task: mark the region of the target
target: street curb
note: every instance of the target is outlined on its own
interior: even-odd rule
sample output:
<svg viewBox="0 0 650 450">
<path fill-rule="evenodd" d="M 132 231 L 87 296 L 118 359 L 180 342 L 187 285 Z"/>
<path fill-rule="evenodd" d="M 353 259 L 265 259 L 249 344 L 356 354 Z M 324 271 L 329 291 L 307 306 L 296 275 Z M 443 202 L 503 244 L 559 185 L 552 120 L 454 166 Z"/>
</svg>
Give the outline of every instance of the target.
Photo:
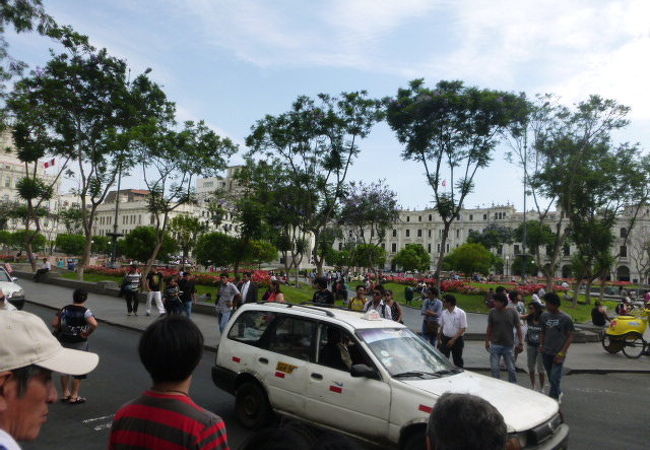
<svg viewBox="0 0 650 450">
<path fill-rule="evenodd" d="M 575 375 L 590 374 L 603 375 L 616 373 L 627 374 L 650 374 L 650 369 L 641 369 L 637 370 L 631 369 L 567 369 L 564 375 Z"/>
<path fill-rule="evenodd" d="M 128 330 L 143 333 L 144 329 L 138 327 L 127 325 L 122 323 L 96 317 L 96 319 L 98 322 Z M 25 302 L 56 311 L 61 309 L 50 305 L 31 300 L 25 299 Z M 206 344 L 204 344 L 204 350 L 216 352 L 217 346 Z"/>
</svg>

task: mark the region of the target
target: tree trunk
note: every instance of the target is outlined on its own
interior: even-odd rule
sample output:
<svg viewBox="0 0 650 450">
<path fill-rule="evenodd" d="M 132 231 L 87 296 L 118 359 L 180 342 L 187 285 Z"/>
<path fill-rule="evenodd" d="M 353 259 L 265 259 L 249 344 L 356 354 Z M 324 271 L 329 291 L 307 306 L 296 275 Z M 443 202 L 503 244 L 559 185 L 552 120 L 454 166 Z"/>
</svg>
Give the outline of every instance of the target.
<svg viewBox="0 0 650 450">
<path fill-rule="evenodd" d="M 600 279 L 599 299 L 602 302 L 604 298 L 605 286 L 606 281 L 604 276 L 603 275 Z"/>
<path fill-rule="evenodd" d="M 163 239 L 162 237 L 157 240 L 152 253 L 146 264 L 145 268 L 142 274 L 142 280 L 146 279 L 152 267 L 154 262 L 157 257 L 159 252 L 162 247 L 163 243 Z"/>
<path fill-rule="evenodd" d="M 441 273 L 445 252 L 446 244 L 448 237 L 451 222 L 447 222 L 449 223 L 445 223 L 442 235 L 439 254 L 438 255 L 438 260 L 436 266 L 436 270 L 434 275 L 436 279 L 437 287 L 438 291 L 442 293 L 441 286 Z"/>
<path fill-rule="evenodd" d="M 588 278 L 587 277 L 586 288 L 586 304 L 589 305 L 591 304 L 591 287 L 593 280 L 594 279 Z"/>
<path fill-rule="evenodd" d="M 90 256 L 91 252 L 92 242 L 91 236 L 86 232 L 86 240 L 84 244 L 84 248 L 82 256 L 77 267 L 78 279 L 83 281 L 84 277 L 84 269 L 89 263 Z"/>
<path fill-rule="evenodd" d="M 579 290 L 582 280 L 580 277 L 576 277 L 576 282 L 574 286 L 574 295 L 572 301 L 573 307 L 577 307 L 578 298 L 579 294 Z"/>
</svg>

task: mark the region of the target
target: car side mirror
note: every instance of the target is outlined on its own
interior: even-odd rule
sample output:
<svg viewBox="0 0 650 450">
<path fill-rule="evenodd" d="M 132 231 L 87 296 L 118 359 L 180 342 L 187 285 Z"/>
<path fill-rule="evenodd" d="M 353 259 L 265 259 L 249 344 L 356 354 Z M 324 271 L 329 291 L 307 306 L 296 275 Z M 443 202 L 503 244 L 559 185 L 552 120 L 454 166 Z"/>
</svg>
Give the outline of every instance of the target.
<svg viewBox="0 0 650 450">
<path fill-rule="evenodd" d="M 350 373 L 352 377 L 360 377 L 371 378 L 378 379 L 378 374 L 376 370 L 372 368 L 365 364 L 355 364 L 351 366 Z"/>
</svg>

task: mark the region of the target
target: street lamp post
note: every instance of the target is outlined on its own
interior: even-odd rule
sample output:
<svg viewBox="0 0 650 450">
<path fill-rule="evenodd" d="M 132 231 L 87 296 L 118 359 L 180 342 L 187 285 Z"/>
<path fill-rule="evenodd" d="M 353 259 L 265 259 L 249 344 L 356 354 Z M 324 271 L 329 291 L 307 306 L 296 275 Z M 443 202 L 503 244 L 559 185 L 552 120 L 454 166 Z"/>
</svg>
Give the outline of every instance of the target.
<svg viewBox="0 0 650 450">
<path fill-rule="evenodd" d="M 107 233 L 107 236 L 110 236 L 112 240 L 112 246 L 111 265 L 112 269 L 117 267 L 117 239 L 124 235 L 118 232 L 118 225 L 119 205 L 120 193 L 122 170 L 122 166 L 121 161 L 118 172 L 118 179 L 116 196 L 115 201 L 115 211 L 113 229 L 113 233 Z"/>
</svg>

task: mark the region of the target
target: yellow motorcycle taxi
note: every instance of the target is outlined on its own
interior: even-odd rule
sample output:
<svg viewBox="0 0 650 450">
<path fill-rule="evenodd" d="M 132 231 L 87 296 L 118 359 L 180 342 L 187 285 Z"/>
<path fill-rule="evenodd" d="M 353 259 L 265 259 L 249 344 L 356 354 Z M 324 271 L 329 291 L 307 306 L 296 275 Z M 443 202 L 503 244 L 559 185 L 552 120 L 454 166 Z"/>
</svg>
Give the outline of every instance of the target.
<svg viewBox="0 0 650 450">
<path fill-rule="evenodd" d="M 650 305 L 646 305 L 645 307 L 635 308 L 626 315 L 622 315 L 612 319 L 608 328 L 604 331 L 601 341 L 603 348 L 610 353 L 616 353 L 622 350 L 626 357 L 631 358 L 639 358 L 641 355 L 646 354 L 650 351 L 650 343 L 644 339 L 644 334 L 648 327 L 648 322 L 650 315 Z"/>
</svg>

